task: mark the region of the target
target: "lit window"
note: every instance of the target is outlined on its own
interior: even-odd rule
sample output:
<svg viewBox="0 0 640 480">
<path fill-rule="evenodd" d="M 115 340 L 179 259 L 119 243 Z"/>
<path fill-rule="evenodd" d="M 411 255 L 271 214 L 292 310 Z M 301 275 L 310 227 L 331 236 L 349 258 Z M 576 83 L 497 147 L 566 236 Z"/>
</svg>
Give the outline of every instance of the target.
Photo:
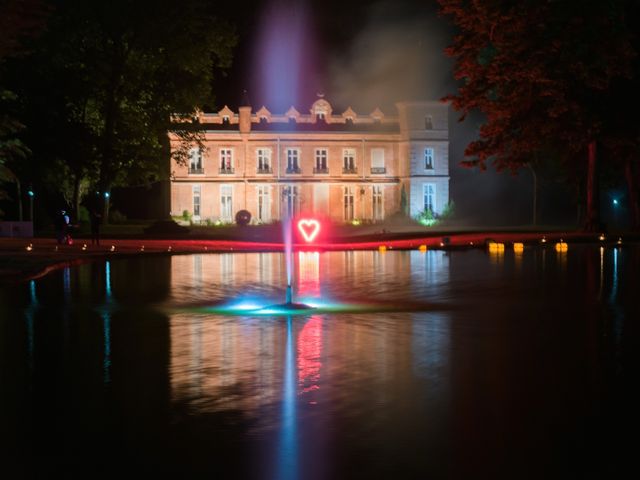
<svg viewBox="0 0 640 480">
<path fill-rule="evenodd" d="M 285 214 L 289 217 L 294 217 L 299 211 L 299 194 L 297 186 L 284 186 L 282 191 L 283 195 L 284 208 L 283 210 Z"/>
<path fill-rule="evenodd" d="M 425 128 L 426 130 L 430 130 L 434 128 L 433 127 L 432 117 L 433 116 L 429 115 L 425 117 Z"/>
<path fill-rule="evenodd" d="M 343 149 L 343 173 L 356 173 L 355 154 L 355 149 Z"/>
<path fill-rule="evenodd" d="M 380 148 L 373 148 L 371 151 L 371 173 L 386 173 L 384 149 Z"/>
<path fill-rule="evenodd" d="M 220 169 L 221 173 L 233 173 L 233 153 L 232 149 L 226 148 L 220 149 Z"/>
<path fill-rule="evenodd" d="M 258 173 L 271 173 L 271 149 L 265 148 L 260 148 L 256 150 L 257 160 Z"/>
<path fill-rule="evenodd" d="M 193 216 L 196 217 L 200 217 L 201 199 L 201 186 L 199 185 L 193 185 Z"/>
<path fill-rule="evenodd" d="M 328 173 L 327 160 L 328 154 L 327 149 L 315 149 L 315 173 Z"/>
<path fill-rule="evenodd" d="M 257 217 L 258 221 L 262 223 L 266 223 L 270 221 L 270 186 L 258 186 L 257 196 L 258 200 Z"/>
<path fill-rule="evenodd" d="M 433 169 L 434 167 L 434 149 L 432 148 L 424 148 L 424 153 L 425 169 Z"/>
<path fill-rule="evenodd" d="M 233 221 L 233 207 L 232 205 L 233 201 L 232 197 L 233 193 L 232 185 L 221 185 L 220 190 L 220 195 L 221 212 L 220 216 L 221 220 L 225 222 L 229 222 Z"/>
<path fill-rule="evenodd" d="M 189 173 L 196 174 L 203 173 L 202 160 L 202 150 L 198 148 L 192 148 L 189 152 Z"/>
<path fill-rule="evenodd" d="M 384 216 L 383 205 L 383 199 L 382 186 L 378 185 L 374 185 L 372 188 L 373 217 L 375 221 L 383 220 Z"/>
<path fill-rule="evenodd" d="M 354 192 L 352 186 L 344 186 L 343 188 L 344 216 L 344 220 L 348 222 L 354 219 Z"/>
<path fill-rule="evenodd" d="M 424 211 L 428 211 L 435 212 L 435 184 L 423 184 Z"/>
<path fill-rule="evenodd" d="M 299 162 L 299 149 L 287 149 L 287 173 L 300 173 Z"/>
</svg>

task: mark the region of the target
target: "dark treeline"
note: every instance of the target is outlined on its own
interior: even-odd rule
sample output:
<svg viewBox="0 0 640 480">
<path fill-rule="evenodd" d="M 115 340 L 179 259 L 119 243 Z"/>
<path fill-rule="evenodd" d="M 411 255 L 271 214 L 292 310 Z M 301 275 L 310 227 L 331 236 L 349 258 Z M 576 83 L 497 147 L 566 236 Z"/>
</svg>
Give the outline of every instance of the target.
<svg viewBox="0 0 640 480">
<path fill-rule="evenodd" d="M 216 15 L 215 3 L 207 0 L 114 0 L 107 2 L 89 2 L 85 0 L 6 0 L 0 3 L 2 26 L 0 30 L 0 83 L 2 114 L 0 128 L 0 161 L 5 188 L 19 208 L 13 208 L 21 215 L 26 186 L 36 192 L 40 205 L 45 204 L 50 213 L 61 206 L 71 207 L 73 214 L 78 215 L 81 204 L 104 209 L 103 217 L 108 219 L 108 197 L 113 187 L 147 185 L 169 176 L 168 160 L 170 153 L 167 134 L 173 113 L 189 115 L 213 100 L 212 86 L 216 76 L 229 67 L 236 36 L 233 27 Z M 189 132 L 180 132 L 187 141 L 195 140 Z"/>
<path fill-rule="evenodd" d="M 479 111 L 485 116 L 478 139 L 470 143 L 465 151 L 468 166 L 477 166 L 484 169 L 489 161 L 498 169 L 516 170 L 525 167 L 531 170 L 534 179 L 543 176 L 560 178 L 568 188 L 573 188 L 585 229 L 591 231 L 602 229 L 599 190 L 614 185 L 619 178 L 626 179 L 626 205 L 630 214 L 629 223 L 634 230 L 640 229 L 640 206 L 638 196 L 640 184 L 640 125 L 635 98 L 638 87 L 639 43 L 634 29 L 640 19 L 638 2 L 630 0 L 604 2 L 523 0 L 516 2 L 452 0 L 440 0 L 443 15 L 453 20 L 458 32 L 447 52 L 455 61 L 455 78 L 460 81 L 458 92 L 448 98 L 463 115 Z"/>
</svg>

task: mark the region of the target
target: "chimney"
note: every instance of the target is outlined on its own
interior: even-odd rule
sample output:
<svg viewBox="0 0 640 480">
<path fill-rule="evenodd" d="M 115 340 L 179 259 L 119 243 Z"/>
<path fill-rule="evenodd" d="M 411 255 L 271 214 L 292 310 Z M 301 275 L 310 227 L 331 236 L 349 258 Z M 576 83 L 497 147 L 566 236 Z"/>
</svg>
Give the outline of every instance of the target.
<svg viewBox="0 0 640 480">
<path fill-rule="evenodd" d="M 251 130 L 251 107 L 246 89 L 243 92 L 241 103 L 239 109 L 239 129 L 240 133 L 249 133 Z"/>
</svg>

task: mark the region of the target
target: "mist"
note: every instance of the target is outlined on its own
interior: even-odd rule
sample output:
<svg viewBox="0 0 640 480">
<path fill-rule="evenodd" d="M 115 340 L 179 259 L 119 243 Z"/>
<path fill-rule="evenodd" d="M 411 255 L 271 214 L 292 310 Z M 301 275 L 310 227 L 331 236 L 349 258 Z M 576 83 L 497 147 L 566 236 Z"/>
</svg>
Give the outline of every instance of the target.
<svg viewBox="0 0 640 480">
<path fill-rule="evenodd" d="M 340 2 L 307 0 L 296 2 L 289 0 L 274 0 L 262 6 L 262 12 L 248 41 L 249 63 L 245 65 L 244 85 L 250 85 L 250 98 L 255 109 L 264 104 L 273 113 L 282 113 L 292 105 L 304 113 L 316 98 L 316 93 L 322 92 L 338 114 L 350 106 L 359 114 L 367 115 L 378 106 L 385 114 L 396 115 L 395 102 L 411 100 L 438 100 L 451 93 L 455 93 L 457 84 L 453 77 L 453 61 L 444 54 L 444 50 L 452 41 L 454 31 L 448 20 L 438 15 L 438 5 L 436 1 L 419 3 L 406 0 L 383 0 L 374 3 L 356 2 L 341 6 Z M 450 197 L 456 204 L 456 218 L 461 225 L 479 226 L 483 225 L 504 226 L 527 224 L 531 222 L 533 185 L 530 172 L 524 169 L 515 176 L 507 172 L 498 173 L 490 166 L 485 172 L 460 166 L 466 145 L 475 139 L 482 121 L 481 115 L 471 115 L 463 122 L 458 122 L 460 114 L 450 108 Z M 565 192 L 552 192 L 553 204 L 546 201 L 544 186 L 539 193 L 539 220 L 548 224 L 574 222 L 574 212 Z"/>
<path fill-rule="evenodd" d="M 448 20 L 438 15 L 437 1 L 417 6 L 412 2 L 383 0 L 369 7 L 363 23 L 346 49 L 334 53 L 329 60 L 327 75 L 327 98 L 340 109 L 351 105 L 358 114 L 368 114 L 378 105 L 385 113 L 396 114 L 394 103 L 406 100 L 439 100 L 448 94 L 455 93 L 457 84 L 453 77 L 453 62 L 443 51 L 452 41 L 454 31 Z M 481 114 L 471 115 L 463 122 L 459 122 L 460 114 L 450 108 L 450 198 L 456 203 L 456 219 L 462 225 L 481 225 L 504 226 L 527 224 L 531 222 L 533 186 L 530 171 L 524 170 L 514 175 L 508 172 L 497 173 L 491 166 L 483 172 L 476 168 L 469 169 L 460 165 L 467 145 L 476 138 L 483 120 Z M 566 195 L 555 192 L 551 195 L 562 205 L 548 204 L 542 194 L 539 199 L 539 218 L 550 223 L 570 223 L 575 219 Z"/>
<path fill-rule="evenodd" d="M 449 41 L 450 36 L 445 21 L 437 16 L 435 8 L 417 8 L 406 2 L 382 1 L 369 8 L 364 24 L 347 49 L 335 53 L 328 64 L 328 89 L 334 102 L 340 105 L 350 105 L 355 109 L 365 109 L 361 113 L 369 113 L 368 108 L 379 106 L 384 112 L 395 113 L 394 103 L 405 100 L 439 99 L 451 91 L 452 79 L 451 71 L 453 62 L 442 53 Z"/>
</svg>

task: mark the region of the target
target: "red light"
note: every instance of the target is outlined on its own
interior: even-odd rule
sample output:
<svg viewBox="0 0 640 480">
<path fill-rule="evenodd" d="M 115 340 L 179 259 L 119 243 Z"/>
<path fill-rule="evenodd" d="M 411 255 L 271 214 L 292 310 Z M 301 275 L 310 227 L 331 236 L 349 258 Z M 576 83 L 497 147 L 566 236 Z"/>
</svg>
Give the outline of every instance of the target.
<svg viewBox="0 0 640 480">
<path fill-rule="evenodd" d="M 315 239 L 318 234 L 320 230 L 320 224 L 317 220 L 313 219 L 300 219 L 297 224 L 299 230 L 306 242 L 310 243 Z"/>
</svg>

